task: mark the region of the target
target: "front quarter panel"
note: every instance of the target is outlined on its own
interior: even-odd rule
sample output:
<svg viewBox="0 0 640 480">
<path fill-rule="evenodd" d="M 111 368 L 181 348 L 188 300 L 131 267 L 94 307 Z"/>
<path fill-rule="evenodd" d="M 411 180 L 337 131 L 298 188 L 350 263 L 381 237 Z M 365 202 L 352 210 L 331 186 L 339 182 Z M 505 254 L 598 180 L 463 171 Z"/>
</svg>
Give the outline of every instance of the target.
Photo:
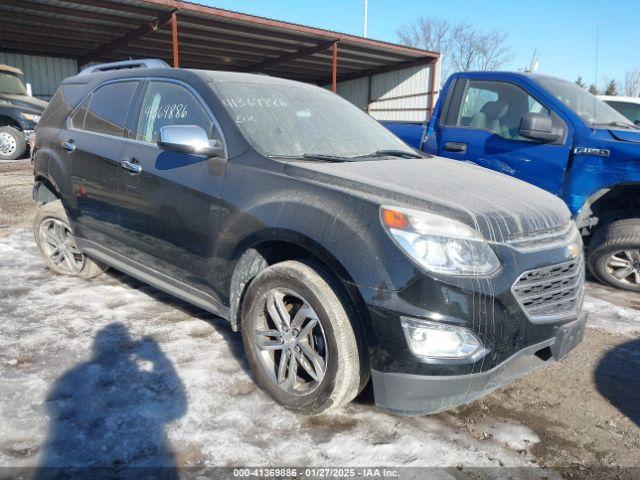
<svg viewBox="0 0 640 480">
<path fill-rule="evenodd" d="M 608 157 L 585 154 L 573 154 L 573 161 L 570 174 L 562 196 L 574 216 L 579 215 L 581 211 L 590 198 L 600 190 L 623 184 L 640 184 L 640 144 L 636 143 L 614 140 L 606 130 L 593 130 L 584 128 L 577 131 L 575 148 L 589 148 L 605 150 L 609 152 Z"/>
<path fill-rule="evenodd" d="M 397 248 L 383 230 L 379 220 L 378 204 L 320 184 L 293 178 L 284 173 L 284 164 L 250 153 L 229 162 L 224 188 L 223 199 L 227 209 L 218 242 L 216 256 L 231 262 L 249 248 L 266 241 L 285 241 L 296 244 L 320 257 L 343 281 L 366 287 L 394 290 L 406 285 L 417 273 L 416 268 Z"/>
</svg>

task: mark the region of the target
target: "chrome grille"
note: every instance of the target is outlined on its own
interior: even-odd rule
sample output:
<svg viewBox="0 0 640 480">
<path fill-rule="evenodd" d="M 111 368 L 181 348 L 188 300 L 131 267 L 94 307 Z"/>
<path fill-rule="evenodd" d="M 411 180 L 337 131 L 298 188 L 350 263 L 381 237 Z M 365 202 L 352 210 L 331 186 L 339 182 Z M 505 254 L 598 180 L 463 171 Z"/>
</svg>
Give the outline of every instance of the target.
<svg viewBox="0 0 640 480">
<path fill-rule="evenodd" d="M 512 287 L 512 292 L 532 322 L 537 323 L 556 321 L 577 314 L 582 302 L 584 291 L 584 270 L 582 258 L 577 258 L 571 261 L 527 271 L 520 275 Z"/>
<path fill-rule="evenodd" d="M 510 238 L 508 243 L 513 247 L 519 250 L 539 250 L 549 248 L 554 245 L 569 243 L 573 237 L 579 235 L 572 221 L 567 224 L 552 228 L 529 232 L 525 235 L 521 236 L 517 236 Z"/>
</svg>

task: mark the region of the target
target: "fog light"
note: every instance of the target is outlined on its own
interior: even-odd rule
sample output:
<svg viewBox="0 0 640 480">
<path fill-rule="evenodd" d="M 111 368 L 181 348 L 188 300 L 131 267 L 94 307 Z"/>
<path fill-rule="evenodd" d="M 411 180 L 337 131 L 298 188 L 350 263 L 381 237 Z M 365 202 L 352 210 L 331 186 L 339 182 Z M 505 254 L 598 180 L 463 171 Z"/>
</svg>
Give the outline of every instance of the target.
<svg viewBox="0 0 640 480">
<path fill-rule="evenodd" d="M 408 345 L 412 353 L 419 357 L 446 359 L 459 359 L 472 358 L 479 355 L 484 349 L 482 341 L 467 328 L 438 323 L 424 320 L 401 318 L 402 325 Z"/>
</svg>

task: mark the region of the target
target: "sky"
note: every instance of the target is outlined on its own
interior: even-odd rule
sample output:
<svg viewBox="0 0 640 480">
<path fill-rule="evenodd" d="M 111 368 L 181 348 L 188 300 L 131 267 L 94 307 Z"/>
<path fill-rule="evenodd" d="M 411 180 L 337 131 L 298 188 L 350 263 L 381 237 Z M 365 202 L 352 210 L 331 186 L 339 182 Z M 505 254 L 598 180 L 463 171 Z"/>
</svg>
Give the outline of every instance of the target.
<svg viewBox="0 0 640 480">
<path fill-rule="evenodd" d="M 586 83 L 593 83 L 596 76 L 596 37 L 599 29 L 598 68 L 598 85 L 610 79 L 623 80 L 626 71 L 640 67 L 640 55 L 637 35 L 640 16 L 640 0 L 490 0 L 482 2 L 471 0 L 369 0 L 368 37 L 397 43 L 397 30 L 421 15 L 438 17 L 454 22 L 467 19 L 477 28 L 485 30 L 500 30 L 507 33 L 514 57 L 503 69 L 516 70 L 529 65 L 535 49 L 540 63 L 539 72 L 574 80 L 581 75 Z M 195 0 L 212 6 L 358 35 L 362 34 L 363 0 Z"/>
</svg>

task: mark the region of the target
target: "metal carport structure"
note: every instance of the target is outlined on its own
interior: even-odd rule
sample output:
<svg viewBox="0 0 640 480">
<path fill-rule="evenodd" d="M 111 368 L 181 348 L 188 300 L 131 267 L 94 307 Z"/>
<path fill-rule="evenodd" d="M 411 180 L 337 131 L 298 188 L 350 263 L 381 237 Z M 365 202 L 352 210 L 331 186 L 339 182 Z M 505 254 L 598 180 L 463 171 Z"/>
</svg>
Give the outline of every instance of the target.
<svg viewBox="0 0 640 480">
<path fill-rule="evenodd" d="M 414 67 L 430 66 L 428 85 L 420 95 L 428 95 L 428 104 L 421 109 L 431 111 L 436 93 L 436 65 L 439 57 L 438 53 L 326 30 L 221 9 L 193 3 L 173 0 L 1 0 L 0 5 L 0 51 L 14 53 L 76 59 L 79 67 L 90 62 L 121 60 L 131 58 L 152 57 L 164 59 L 175 66 L 263 73 L 331 87 L 336 92 L 339 83 Z M 390 99 L 404 100 L 419 94 L 411 92 Z M 366 104 L 367 111 L 373 99 L 368 98 Z M 371 83 L 369 79 L 369 97 L 371 97 Z"/>
</svg>

